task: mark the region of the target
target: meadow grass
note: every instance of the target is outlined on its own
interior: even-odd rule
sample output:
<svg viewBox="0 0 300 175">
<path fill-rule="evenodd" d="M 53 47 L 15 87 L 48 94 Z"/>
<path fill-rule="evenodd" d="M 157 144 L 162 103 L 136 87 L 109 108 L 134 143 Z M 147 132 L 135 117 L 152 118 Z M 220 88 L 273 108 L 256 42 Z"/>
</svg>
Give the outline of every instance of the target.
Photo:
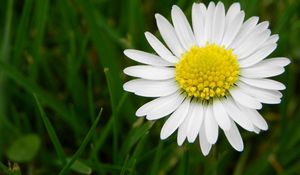
<svg viewBox="0 0 300 175">
<path fill-rule="evenodd" d="M 280 37 L 277 50 L 271 56 L 284 56 L 292 59 L 284 74 L 276 78 L 287 86 L 280 105 L 265 105 L 261 112 L 268 122 L 269 130 L 258 135 L 240 130 L 245 144 L 245 150 L 240 153 L 235 151 L 226 140 L 223 134 L 209 155 L 205 158 L 201 153 L 198 141 L 193 144 L 185 143 L 182 147 L 177 147 L 175 134 L 163 142 L 159 138 L 159 133 L 164 120 L 150 121 L 135 116 L 135 110 L 149 99 L 134 96 L 123 91 L 122 84 L 130 79 L 121 72 L 126 66 L 136 64 L 122 55 L 125 48 L 134 48 L 153 52 L 144 37 L 144 31 L 150 31 L 159 37 L 155 23 L 154 13 L 159 13 L 170 19 L 170 12 L 173 4 L 179 5 L 190 19 L 192 0 L 0 0 L 0 152 L 0 174 L 16 175 L 97 174 L 145 174 L 149 175 L 170 174 L 180 175 L 187 174 L 203 174 L 207 175 L 226 174 L 241 175 L 278 174 L 287 175 L 300 174 L 300 127 L 299 90 L 300 28 L 300 0 L 240 0 L 242 8 L 246 13 L 246 17 L 259 16 L 261 21 L 268 20 L 273 34 L 277 33 Z M 227 8 L 233 1 L 223 1 Z M 210 1 L 203 1 L 206 5 Z"/>
</svg>

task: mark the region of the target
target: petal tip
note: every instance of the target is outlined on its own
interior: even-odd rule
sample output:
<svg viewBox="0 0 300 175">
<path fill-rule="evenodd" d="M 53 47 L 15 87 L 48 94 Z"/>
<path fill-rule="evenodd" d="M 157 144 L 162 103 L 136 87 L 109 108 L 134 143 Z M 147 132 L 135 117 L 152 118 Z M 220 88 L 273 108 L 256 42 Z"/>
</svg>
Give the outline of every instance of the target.
<svg viewBox="0 0 300 175">
<path fill-rule="evenodd" d="M 124 84 L 123 85 L 123 90 L 130 92 L 126 83 Z"/>
<path fill-rule="evenodd" d="M 155 17 L 157 21 L 158 20 L 162 18 L 162 15 L 158 13 L 155 13 Z"/>
<path fill-rule="evenodd" d="M 161 131 L 160 135 L 160 139 L 163 140 L 164 140 L 168 137 L 163 133 Z"/>
<path fill-rule="evenodd" d="M 266 125 L 262 128 L 260 128 L 261 130 L 266 131 L 268 130 L 268 124 L 266 122 Z"/>
<path fill-rule="evenodd" d="M 209 146 L 205 148 L 203 148 L 200 146 L 201 151 L 203 155 L 203 156 L 207 156 L 209 154 L 211 147 L 211 145 L 207 145 Z"/>
<path fill-rule="evenodd" d="M 134 51 L 136 50 L 133 49 L 125 49 L 123 52 L 124 55 L 129 58 L 136 53 Z"/>
<path fill-rule="evenodd" d="M 183 138 L 183 139 L 178 137 L 177 140 L 177 144 L 178 146 L 182 146 L 185 140 L 185 138 Z"/>
<path fill-rule="evenodd" d="M 123 68 L 123 73 L 127 75 L 130 74 L 129 67 L 128 67 L 124 69 Z"/>
<path fill-rule="evenodd" d="M 291 62 L 291 60 L 287 58 L 286 59 L 286 65 L 289 65 Z"/>
<path fill-rule="evenodd" d="M 145 34 L 144 35 L 147 37 L 151 36 L 151 33 L 147 31 L 143 33 Z"/>
<path fill-rule="evenodd" d="M 238 152 L 242 152 L 244 150 L 244 146 L 242 145 L 239 147 L 235 148 Z"/>
<path fill-rule="evenodd" d="M 208 6 L 215 6 L 215 3 L 212 1 L 211 1 Z"/>
<path fill-rule="evenodd" d="M 239 6 L 240 8 L 240 3 L 238 2 L 236 2 L 231 5 L 234 5 Z"/>
<path fill-rule="evenodd" d="M 217 6 L 224 6 L 224 3 L 220 1 L 217 3 Z"/>
<path fill-rule="evenodd" d="M 175 9 L 177 10 L 180 9 L 177 5 L 172 5 L 172 10 Z"/>
<path fill-rule="evenodd" d="M 127 49 L 123 51 L 123 54 L 127 56 L 129 51 L 128 49 Z"/>
<path fill-rule="evenodd" d="M 135 114 L 137 117 L 141 117 L 145 116 L 145 115 L 142 111 L 138 109 L 135 113 Z"/>
<path fill-rule="evenodd" d="M 209 153 L 209 151 L 204 152 L 203 150 L 202 152 L 203 156 L 205 156 L 206 157 Z"/>
</svg>

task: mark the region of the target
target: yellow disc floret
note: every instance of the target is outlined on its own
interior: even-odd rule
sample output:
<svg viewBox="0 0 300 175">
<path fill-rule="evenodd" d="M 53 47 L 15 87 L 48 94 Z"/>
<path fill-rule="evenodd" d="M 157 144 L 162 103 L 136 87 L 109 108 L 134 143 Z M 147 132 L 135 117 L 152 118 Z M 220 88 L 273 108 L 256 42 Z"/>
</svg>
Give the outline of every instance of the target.
<svg viewBox="0 0 300 175">
<path fill-rule="evenodd" d="M 237 57 L 233 54 L 231 49 L 226 49 L 215 44 L 207 44 L 206 46 L 202 47 L 193 46 L 190 50 L 183 54 L 180 60 L 176 66 L 176 80 L 181 88 L 188 96 L 197 98 L 201 100 L 209 100 L 215 97 L 221 97 L 225 96 L 227 92 L 234 84 L 238 80 L 239 72 L 239 66 L 237 61 Z"/>
</svg>

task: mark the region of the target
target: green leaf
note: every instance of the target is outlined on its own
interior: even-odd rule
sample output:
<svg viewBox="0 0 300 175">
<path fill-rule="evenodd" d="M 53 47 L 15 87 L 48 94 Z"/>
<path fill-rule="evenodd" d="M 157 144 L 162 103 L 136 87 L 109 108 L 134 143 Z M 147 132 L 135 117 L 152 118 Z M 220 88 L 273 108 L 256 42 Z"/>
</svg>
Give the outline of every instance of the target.
<svg viewBox="0 0 300 175">
<path fill-rule="evenodd" d="M 29 134 L 24 136 L 14 141 L 8 149 L 6 153 L 9 160 L 11 160 L 17 162 L 30 162 L 37 154 L 41 144 L 41 141 L 38 135 L 34 134 Z"/>
</svg>

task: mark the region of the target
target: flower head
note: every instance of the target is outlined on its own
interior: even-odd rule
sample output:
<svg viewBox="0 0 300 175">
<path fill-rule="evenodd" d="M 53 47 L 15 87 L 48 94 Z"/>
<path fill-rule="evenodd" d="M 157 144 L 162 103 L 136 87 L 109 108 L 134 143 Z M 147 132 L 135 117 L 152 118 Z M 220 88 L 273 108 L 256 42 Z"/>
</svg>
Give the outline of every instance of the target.
<svg viewBox="0 0 300 175">
<path fill-rule="evenodd" d="M 140 96 L 157 98 L 141 106 L 135 114 L 140 117 L 145 115 L 148 120 L 155 120 L 169 116 L 161 130 L 161 139 L 166 139 L 178 129 L 177 142 L 181 146 L 186 138 L 190 142 L 194 142 L 198 136 L 200 143 L 200 147 L 204 155 L 208 154 L 212 145 L 216 143 L 219 133 L 219 128 L 223 131 L 230 144 L 238 151 L 243 151 L 243 141 L 236 124 L 248 131 L 258 133 L 262 130 L 268 130 L 267 123 L 257 110 L 262 109 L 262 103 L 271 104 L 276 104 L 280 103 L 282 95 L 278 90 L 284 90 L 285 86 L 281 83 L 268 78 L 284 73 L 284 67 L 290 63 L 289 59 L 283 57 L 265 59 L 277 48 L 278 35 L 271 35 L 271 31 L 267 28 L 270 24 L 266 21 L 258 23 L 258 17 L 252 17 L 244 21 L 245 13 L 241 10 L 239 2 L 232 4 L 226 13 L 223 3 L 217 3 L 211 2 L 207 7 L 203 4 L 194 3 L 192 9 L 192 27 L 179 7 L 174 5 L 171 12 L 173 26 L 169 21 L 159 14 L 155 15 L 158 28 L 166 46 L 149 32 L 145 33 L 146 39 L 158 55 L 141 51 L 128 49 L 123 52 L 126 56 L 145 65 L 133 66 L 124 69 L 125 74 L 139 78 L 126 82 L 123 86 L 125 90 Z"/>
</svg>

